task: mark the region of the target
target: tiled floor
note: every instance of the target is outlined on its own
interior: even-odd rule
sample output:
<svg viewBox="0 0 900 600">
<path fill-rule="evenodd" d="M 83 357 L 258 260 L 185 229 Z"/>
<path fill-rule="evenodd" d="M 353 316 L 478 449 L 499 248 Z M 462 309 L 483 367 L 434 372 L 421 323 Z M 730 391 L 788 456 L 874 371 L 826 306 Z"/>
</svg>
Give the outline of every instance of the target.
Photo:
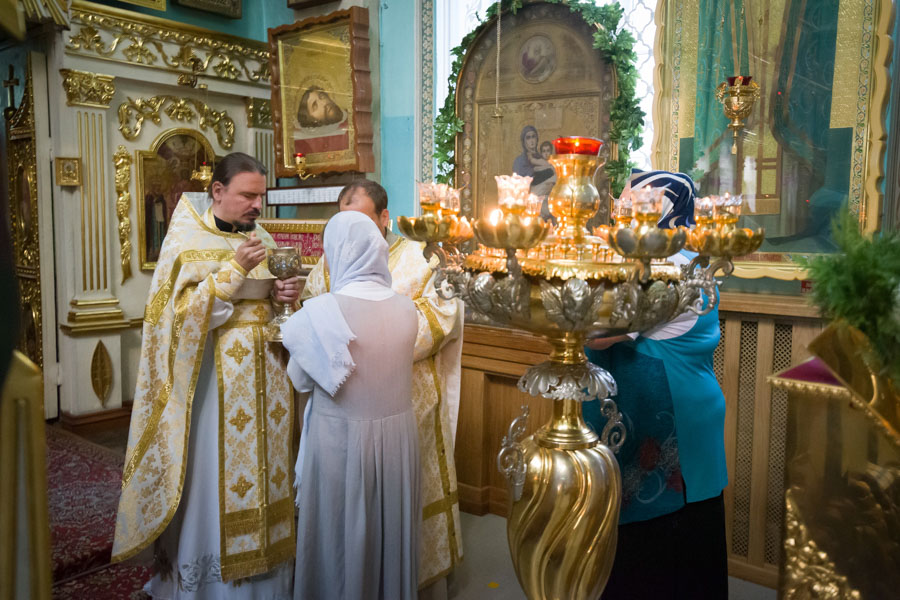
<svg viewBox="0 0 900 600">
<path fill-rule="evenodd" d="M 518 585 L 507 547 L 505 519 L 494 515 L 477 516 L 461 513 L 465 556 L 464 561 L 450 582 L 449 598 L 453 600 L 524 600 L 525 596 Z M 775 600 L 777 594 L 774 590 L 733 578 L 729 578 L 729 600 Z"/>
</svg>

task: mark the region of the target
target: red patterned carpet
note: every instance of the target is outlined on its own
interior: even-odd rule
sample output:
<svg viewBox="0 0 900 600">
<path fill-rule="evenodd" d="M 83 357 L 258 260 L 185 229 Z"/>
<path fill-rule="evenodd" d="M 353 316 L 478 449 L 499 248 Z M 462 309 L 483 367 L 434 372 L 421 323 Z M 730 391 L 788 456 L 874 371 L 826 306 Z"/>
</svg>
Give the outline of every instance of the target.
<svg viewBox="0 0 900 600">
<path fill-rule="evenodd" d="M 117 507 L 120 491 L 123 456 L 56 427 L 48 426 L 46 430 L 49 506 L 54 586 L 54 598 L 87 598 L 95 600 L 140 598 L 140 588 L 150 577 L 149 569 L 134 566 L 110 565 L 110 559 Z"/>
</svg>

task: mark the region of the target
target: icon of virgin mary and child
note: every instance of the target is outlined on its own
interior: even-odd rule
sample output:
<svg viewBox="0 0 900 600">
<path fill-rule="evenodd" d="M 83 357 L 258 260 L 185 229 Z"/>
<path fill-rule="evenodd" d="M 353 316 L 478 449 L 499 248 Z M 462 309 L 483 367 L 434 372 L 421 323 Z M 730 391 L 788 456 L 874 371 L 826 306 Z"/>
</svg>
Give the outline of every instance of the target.
<svg viewBox="0 0 900 600">
<path fill-rule="evenodd" d="M 554 153 L 554 148 L 550 140 L 539 144 L 539 137 L 537 129 L 531 125 L 525 125 L 521 131 L 520 140 L 523 152 L 515 158 L 512 169 L 515 174 L 532 177 L 531 192 L 543 199 L 541 212 L 541 216 L 546 220 L 555 220 L 550 214 L 547 205 L 547 197 L 556 181 L 555 171 L 548 158 Z"/>
</svg>

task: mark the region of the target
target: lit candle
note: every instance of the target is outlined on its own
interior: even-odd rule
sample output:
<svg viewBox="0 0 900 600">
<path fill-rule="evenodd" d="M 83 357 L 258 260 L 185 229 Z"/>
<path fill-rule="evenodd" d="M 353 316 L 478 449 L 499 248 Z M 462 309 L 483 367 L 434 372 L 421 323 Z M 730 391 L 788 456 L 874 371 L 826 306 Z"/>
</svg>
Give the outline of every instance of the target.
<svg viewBox="0 0 900 600">
<path fill-rule="evenodd" d="M 534 194 L 529 193 L 526 203 L 526 214 L 533 216 L 537 216 L 540 215 L 542 204 L 542 198 Z"/>
<path fill-rule="evenodd" d="M 700 198 L 695 201 L 695 218 L 698 228 L 706 228 L 713 221 L 714 209 L 718 196 L 713 195 Z"/>
<path fill-rule="evenodd" d="M 719 197 L 714 204 L 713 215 L 717 223 L 731 224 L 736 223 L 740 215 L 742 203 L 742 195 L 737 195 L 733 196 L 727 192 Z"/>
<path fill-rule="evenodd" d="M 632 194 L 634 205 L 634 212 L 636 217 L 653 217 L 657 219 L 661 216 L 664 193 L 664 188 L 655 188 L 647 186 L 636 190 L 632 190 Z"/>
</svg>

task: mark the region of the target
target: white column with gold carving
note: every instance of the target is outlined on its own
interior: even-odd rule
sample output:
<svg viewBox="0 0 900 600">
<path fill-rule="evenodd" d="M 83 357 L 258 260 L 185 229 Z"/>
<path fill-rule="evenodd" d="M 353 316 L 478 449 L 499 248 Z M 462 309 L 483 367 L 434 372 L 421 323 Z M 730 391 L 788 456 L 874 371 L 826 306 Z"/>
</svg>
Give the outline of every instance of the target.
<svg viewBox="0 0 900 600">
<path fill-rule="evenodd" d="M 271 104 L 269 98 L 261 98 L 245 97 L 245 103 L 250 142 L 252 143 L 252 149 L 250 153 L 263 163 L 268 170 L 267 181 L 267 187 L 276 187 L 276 182 L 274 171 L 275 164 L 274 147 L 274 139 L 271 109 Z M 276 207 L 265 204 L 263 210 L 263 218 L 276 218 Z"/>
<path fill-rule="evenodd" d="M 60 310 L 60 354 L 66 359 L 61 361 L 60 402 L 63 418 L 75 423 L 84 420 L 87 413 L 122 410 L 121 330 L 129 326 L 114 290 L 132 274 L 131 240 L 128 191 L 122 198 L 117 189 L 124 165 L 130 167 L 131 155 L 123 159 L 111 148 L 111 142 L 110 105 L 116 92 L 116 82 L 113 76 L 69 68 L 60 68 L 56 102 L 56 157 L 76 157 L 80 163 L 81 179 L 76 185 L 57 185 L 58 204 L 57 238 L 61 243 L 57 249 L 57 279 L 59 306 L 67 306 L 67 311 Z"/>
</svg>

